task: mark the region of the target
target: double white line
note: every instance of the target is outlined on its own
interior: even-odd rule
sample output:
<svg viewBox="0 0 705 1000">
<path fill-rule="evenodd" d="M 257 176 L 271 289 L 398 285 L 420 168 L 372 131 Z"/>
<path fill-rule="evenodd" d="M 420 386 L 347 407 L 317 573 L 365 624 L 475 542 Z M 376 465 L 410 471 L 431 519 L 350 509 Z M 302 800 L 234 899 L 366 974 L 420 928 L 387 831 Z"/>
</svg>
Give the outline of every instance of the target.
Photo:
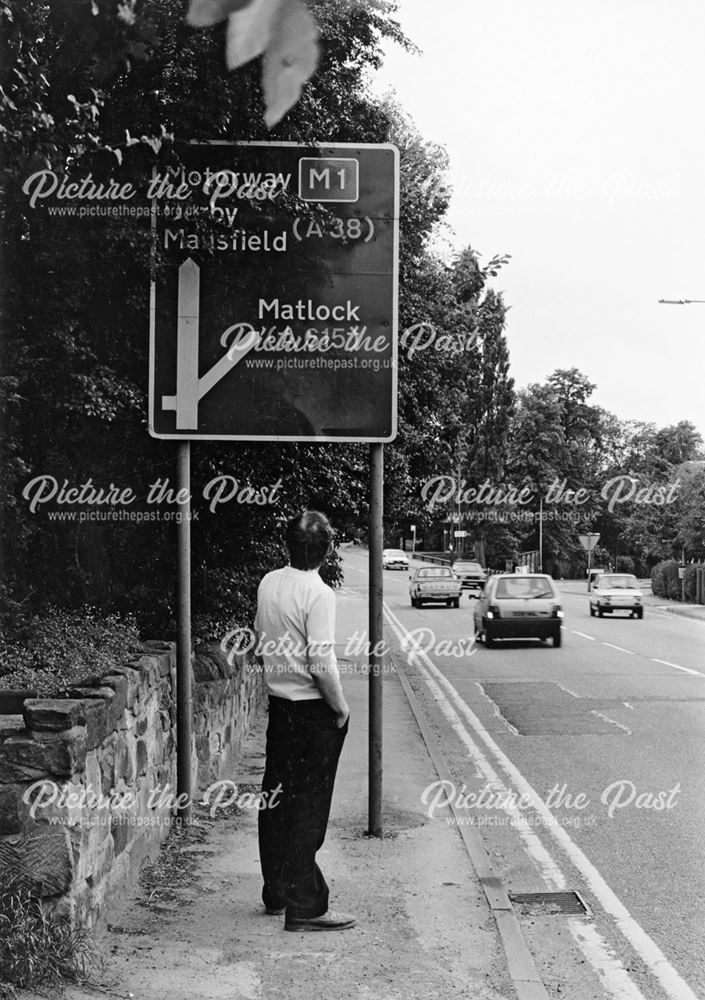
<svg viewBox="0 0 705 1000">
<path fill-rule="evenodd" d="M 574 867 L 580 873 L 594 896 L 661 986 L 669 1000 L 700 1000 L 655 943 L 631 915 L 594 866 L 570 837 L 538 794 L 497 744 L 454 687 L 422 650 L 409 653 L 409 661 L 417 666 L 426 685 L 446 719 L 467 750 L 474 764 L 494 791 L 517 792 L 541 818 L 543 827 L 562 849 Z M 623 1000 L 645 1000 L 644 996 L 595 927 L 581 920 L 569 919 L 571 933 L 611 996 Z M 566 882 L 562 871 L 519 809 L 508 809 L 526 848 L 551 891 L 565 889 Z M 401 644 L 410 633 L 385 603 L 385 617 Z M 510 787 L 505 786 L 497 771 L 503 771 Z M 406 648 L 414 648 L 413 638 Z"/>
</svg>

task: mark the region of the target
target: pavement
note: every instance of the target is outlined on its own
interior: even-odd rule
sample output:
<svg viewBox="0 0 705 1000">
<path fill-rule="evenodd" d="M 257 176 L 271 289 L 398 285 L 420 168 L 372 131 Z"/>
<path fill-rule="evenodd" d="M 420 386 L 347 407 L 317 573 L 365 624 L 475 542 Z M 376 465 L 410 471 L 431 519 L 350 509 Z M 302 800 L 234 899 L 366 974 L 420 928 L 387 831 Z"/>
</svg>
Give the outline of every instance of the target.
<svg viewBox="0 0 705 1000">
<path fill-rule="evenodd" d="M 330 907 L 357 915 L 357 927 L 340 932 L 317 933 L 285 932 L 284 918 L 263 914 L 255 809 L 241 808 L 210 818 L 203 808 L 197 814 L 200 821 L 166 852 L 162 867 L 152 871 L 141 892 L 112 904 L 109 927 L 99 942 L 105 964 L 89 985 L 68 988 L 65 1000 L 83 1000 L 109 996 L 145 1000 L 264 1000 L 271 998 L 318 1000 L 453 1000 L 511 1000 L 516 994 L 493 914 L 457 827 L 425 813 L 420 793 L 439 778 L 399 678 L 391 663 L 383 679 L 384 735 L 383 838 L 366 837 L 368 797 L 367 677 L 363 660 L 340 660 L 344 686 L 351 708 L 350 730 L 340 761 L 327 839 L 317 858 L 331 888 Z M 264 767 L 265 714 L 256 721 L 234 778 L 240 790 L 258 787 Z M 344 591 L 337 601 L 339 653 L 351 634 L 367 629 L 367 603 L 361 595 Z"/>
</svg>

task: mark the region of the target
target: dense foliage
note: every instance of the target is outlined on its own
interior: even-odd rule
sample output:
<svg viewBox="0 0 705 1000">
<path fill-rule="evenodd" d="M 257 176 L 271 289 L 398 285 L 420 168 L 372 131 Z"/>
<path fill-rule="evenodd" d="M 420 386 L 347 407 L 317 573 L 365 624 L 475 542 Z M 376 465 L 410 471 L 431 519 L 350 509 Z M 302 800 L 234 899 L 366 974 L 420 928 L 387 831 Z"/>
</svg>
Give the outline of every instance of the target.
<svg viewBox="0 0 705 1000">
<path fill-rule="evenodd" d="M 0 383 L 3 424 L 3 617 L 7 628 L 53 606 L 95 605 L 103 613 L 136 614 L 143 634 L 168 638 L 174 631 L 175 521 L 52 520 L 43 505 L 31 511 L 26 485 L 42 475 L 64 485 L 127 488 L 143 498 L 158 478 L 167 489 L 175 485 L 175 447 L 149 437 L 146 425 L 150 273 L 160 266 L 146 222 L 106 218 L 91 228 L 31 210 L 20 188 L 26 176 L 45 167 L 107 179 L 118 166 L 122 179 L 145 177 L 158 157 L 178 163 L 179 144 L 192 139 L 395 142 L 401 151 L 399 436 L 386 450 L 385 534 L 389 545 L 408 539 L 412 523 L 426 548 L 445 546 L 452 539 L 452 514 L 469 530 L 466 546 L 498 568 L 538 545 L 537 522 L 470 521 L 471 505 L 455 500 L 430 505 L 423 489 L 433 476 L 452 476 L 467 489 L 506 482 L 542 493 L 557 481 L 588 495 L 573 521 L 546 521 L 543 536 L 546 568 L 560 576 L 584 571 L 578 531 L 599 530 L 604 562 L 629 558 L 642 573 L 659 560 L 686 551 L 688 559 L 704 555 L 702 440 L 686 421 L 670 429 L 622 422 L 589 403 L 594 386 L 576 369 L 558 372 L 516 394 L 504 334 L 506 306 L 490 285 L 509 258 L 467 248 L 451 261 L 433 251 L 433 240 L 449 203 L 445 152 L 423 138 L 395 103 L 371 98 L 367 77 L 380 63 L 385 38 L 408 46 L 394 17 L 394 3 L 312 0 L 322 35 L 320 66 L 296 107 L 271 131 L 265 128 L 257 64 L 230 74 L 223 65 L 224 25 L 194 31 L 172 0 L 0 0 L 0 133 L 2 140 L 3 377 Z M 304 507 L 324 509 L 344 537 L 364 535 L 367 516 L 367 450 L 364 446 L 203 442 L 193 447 L 193 593 L 197 636 L 219 637 L 232 622 L 251 619 L 257 580 L 283 559 L 282 526 Z M 670 505 L 621 503 L 610 510 L 601 490 L 606 479 L 623 474 L 657 486 L 669 483 L 683 463 L 696 462 Z M 254 490 L 285 484 L 274 504 L 232 503 L 212 512 L 201 496 L 204 485 L 223 474 Z M 336 555 L 323 570 L 332 586 L 342 579 Z"/>
<path fill-rule="evenodd" d="M 50 696 L 88 679 L 108 674 L 117 666 L 126 663 L 138 653 L 140 640 L 136 622 L 132 617 L 102 612 L 95 608 L 85 607 L 78 610 L 50 607 L 44 615 L 16 619 L 9 631 L 12 638 L 4 644 L 0 656 L 0 683 L 3 687 L 36 690 L 40 697 Z"/>
<path fill-rule="evenodd" d="M 274 131 L 265 131 L 256 66 L 228 75 L 222 61 L 223 26 L 194 32 L 169 0 L 114 5 L 93 0 L 4 2 L 0 6 L 5 32 L 0 96 L 4 145 L 3 263 L 5 278 L 3 379 L 5 615 L 47 610 L 52 603 L 76 607 L 86 602 L 122 613 L 136 612 L 144 632 L 169 636 L 174 621 L 174 520 L 115 521 L 52 519 L 42 504 L 32 511 L 28 484 L 42 476 L 55 485 L 127 488 L 144 498 L 156 481 L 174 488 L 174 446 L 148 437 L 146 429 L 149 275 L 155 265 L 148 226 L 131 220 L 105 219 L 92 228 L 31 210 L 20 189 L 25 177 L 44 166 L 106 180 L 118 164 L 122 180 L 144 177 L 157 156 L 178 158 L 179 141 L 195 139 L 282 139 L 298 141 L 397 141 L 402 153 L 401 328 L 419 322 L 433 324 L 434 345 L 419 355 L 400 355 L 400 437 L 387 452 L 389 531 L 404 527 L 416 506 L 415 489 L 432 467 L 442 468 L 458 446 L 472 385 L 481 367 L 481 347 L 461 359 L 435 347 L 439 335 L 467 336 L 487 277 L 472 252 L 449 268 L 429 251 L 429 241 L 448 204 L 444 151 L 424 141 L 394 104 L 371 99 L 366 86 L 367 73 L 379 65 L 384 37 L 406 44 L 389 3 L 361 4 L 324 0 L 312 4 L 322 32 L 322 57 L 315 79 L 293 112 Z M 222 443 L 210 442 L 193 448 L 193 591 L 197 636 L 219 636 L 231 621 L 251 618 L 256 584 L 263 572 L 282 561 L 281 528 L 302 507 L 322 508 L 344 534 L 363 534 L 367 516 L 367 453 L 365 447 Z M 276 505 L 230 504 L 213 513 L 201 497 L 203 485 L 223 474 L 254 490 L 285 483 Z M 485 316 L 487 354 L 500 368 L 502 304 L 495 300 Z M 336 556 L 323 572 L 333 586 L 341 580 Z"/>
</svg>

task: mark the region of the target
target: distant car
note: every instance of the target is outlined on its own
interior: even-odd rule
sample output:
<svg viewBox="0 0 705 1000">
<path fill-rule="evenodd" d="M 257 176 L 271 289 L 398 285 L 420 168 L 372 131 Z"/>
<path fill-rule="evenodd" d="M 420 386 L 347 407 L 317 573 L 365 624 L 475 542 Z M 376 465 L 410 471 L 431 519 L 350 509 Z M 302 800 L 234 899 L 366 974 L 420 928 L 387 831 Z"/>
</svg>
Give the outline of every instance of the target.
<svg viewBox="0 0 705 1000">
<path fill-rule="evenodd" d="M 559 593 L 552 578 L 543 574 L 498 574 L 489 578 L 473 610 L 475 630 L 487 648 L 491 648 L 497 639 L 539 638 L 542 642 L 551 637 L 554 647 L 561 647 L 561 626 L 564 614 Z"/>
<path fill-rule="evenodd" d="M 407 556 L 401 549 L 384 549 L 382 555 L 383 569 L 392 569 L 396 568 L 404 570 L 408 570 L 409 566 L 409 561 Z"/>
<path fill-rule="evenodd" d="M 634 575 L 621 573 L 602 573 L 593 584 L 589 600 L 591 616 L 603 617 L 604 613 L 611 614 L 617 611 L 628 611 L 632 617 L 643 618 L 644 611 L 643 604 L 643 594 Z"/>
<path fill-rule="evenodd" d="M 461 583 L 449 566 L 425 566 L 417 569 L 410 582 L 410 598 L 412 607 L 420 608 L 425 603 L 444 603 L 448 606 L 459 607 L 461 592 Z"/>
<path fill-rule="evenodd" d="M 470 595 L 481 592 L 486 582 L 487 574 L 479 562 L 459 559 L 453 564 L 452 569 L 456 576 L 460 577 L 462 589 L 471 591 Z"/>
</svg>

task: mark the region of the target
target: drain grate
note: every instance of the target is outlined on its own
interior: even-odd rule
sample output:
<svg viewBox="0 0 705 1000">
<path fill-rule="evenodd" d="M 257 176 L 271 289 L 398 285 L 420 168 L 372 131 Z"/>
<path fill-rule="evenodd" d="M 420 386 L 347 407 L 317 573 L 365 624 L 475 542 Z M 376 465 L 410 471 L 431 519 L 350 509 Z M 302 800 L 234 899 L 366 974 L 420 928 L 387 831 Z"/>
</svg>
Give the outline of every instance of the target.
<svg viewBox="0 0 705 1000">
<path fill-rule="evenodd" d="M 589 913 L 589 908 L 577 891 L 563 891 L 561 892 L 543 892 L 509 893 L 509 897 L 512 903 L 520 907 L 527 912 L 540 912 L 546 914 L 559 914 L 584 915 Z"/>
</svg>

